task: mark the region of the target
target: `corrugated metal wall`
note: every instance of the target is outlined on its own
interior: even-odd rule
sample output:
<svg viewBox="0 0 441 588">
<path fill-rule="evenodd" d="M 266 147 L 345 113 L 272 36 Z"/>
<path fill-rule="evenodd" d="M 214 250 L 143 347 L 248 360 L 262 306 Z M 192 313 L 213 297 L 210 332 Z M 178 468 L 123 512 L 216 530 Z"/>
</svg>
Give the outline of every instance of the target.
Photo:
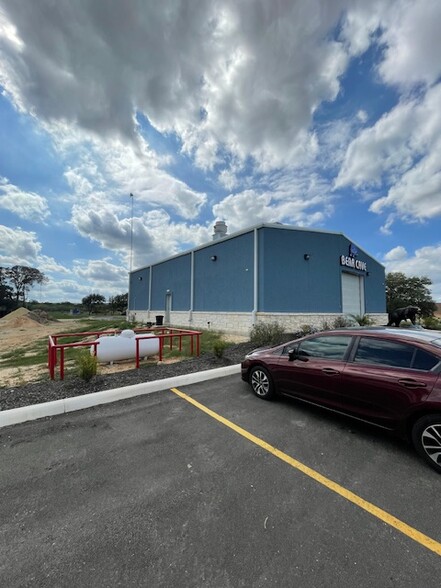
<svg viewBox="0 0 441 588">
<path fill-rule="evenodd" d="M 149 305 L 149 289 L 150 267 L 144 268 L 131 273 L 129 309 L 134 310 L 163 309 L 168 291 L 172 298 L 173 311 L 228 312 L 253 312 L 336 313 L 342 313 L 342 272 L 348 272 L 362 277 L 366 313 L 384 313 L 386 309 L 384 267 L 361 250 L 356 258 L 367 263 L 367 271 L 359 271 L 340 264 L 340 257 L 348 255 L 351 242 L 341 234 L 325 233 L 281 227 L 262 226 L 257 228 L 258 242 L 258 276 L 257 309 L 254 308 L 254 230 L 216 241 L 194 251 L 194 303 L 191 309 L 191 265 L 192 253 L 188 252 L 152 266 L 151 300 Z"/>
<path fill-rule="evenodd" d="M 254 278 L 253 265 L 254 240 L 252 231 L 232 239 L 220 240 L 205 248 L 195 251 L 195 278 L 194 311 L 233 311 L 240 312 L 253 310 L 253 282 Z M 213 262 L 212 257 L 217 257 Z"/>
</svg>

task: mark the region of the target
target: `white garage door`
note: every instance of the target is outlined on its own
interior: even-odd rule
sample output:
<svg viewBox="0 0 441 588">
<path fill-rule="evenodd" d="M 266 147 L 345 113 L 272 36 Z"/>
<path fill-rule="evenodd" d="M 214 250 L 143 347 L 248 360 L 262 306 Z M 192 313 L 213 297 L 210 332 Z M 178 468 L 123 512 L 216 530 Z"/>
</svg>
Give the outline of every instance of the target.
<svg viewBox="0 0 441 588">
<path fill-rule="evenodd" d="M 365 311 L 364 302 L 363 279 L 359 276 L 343 272 L 342 275 L 342 309 L 344 314 L 363 315 Z"/>
</svg>

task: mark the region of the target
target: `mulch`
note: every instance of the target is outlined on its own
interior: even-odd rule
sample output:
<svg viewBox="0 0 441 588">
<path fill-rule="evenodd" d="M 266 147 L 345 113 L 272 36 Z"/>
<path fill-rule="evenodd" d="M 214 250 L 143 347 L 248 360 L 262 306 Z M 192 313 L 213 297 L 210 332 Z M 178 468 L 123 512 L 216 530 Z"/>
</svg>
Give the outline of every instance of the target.
<svg viewBox="0 0 441 588">
<path fill-rule="evenodd" d="M 207 353 L 175 363 L 154 365 L 150 364 L 134 369 L 103 375 L 97 375 L 88 382 L 72 374 L 67 374 L 64 380 L 50 380 L 49 378 L 17 387 L 6 387 L 0 388 L 0 410 L 5 410 L 76 396 L 163 379 L 240 363 L 246 354 L 254 349 L 257 345 L 248 342 L 231 345 L 226 349 L 222 358 L 218 358 L 213 354 Z"/>
</svg>

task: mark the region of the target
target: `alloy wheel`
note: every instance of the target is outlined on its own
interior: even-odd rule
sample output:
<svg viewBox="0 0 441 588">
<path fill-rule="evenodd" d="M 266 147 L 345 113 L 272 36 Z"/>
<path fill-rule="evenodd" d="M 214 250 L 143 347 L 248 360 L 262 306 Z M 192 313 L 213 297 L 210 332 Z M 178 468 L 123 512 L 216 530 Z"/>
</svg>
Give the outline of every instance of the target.
<svg viewBox="0 0 441 588">
<path fill-rule="evenodd" d="M 441 424 L 431 424 L 425 428 L 422 432 L 421 437 L 421 444 L 428 457 L 432 460 L 439 466 L 441 465 Z"/>
<path fill-rule="evenodd" d="M 267 374 L 261 370 L 255 370 L 252 375 L 251 382 L 252 387 L 257 396 L 265 396 L 269 393 L 270 387 L 270 383 Z"/>
</svg>

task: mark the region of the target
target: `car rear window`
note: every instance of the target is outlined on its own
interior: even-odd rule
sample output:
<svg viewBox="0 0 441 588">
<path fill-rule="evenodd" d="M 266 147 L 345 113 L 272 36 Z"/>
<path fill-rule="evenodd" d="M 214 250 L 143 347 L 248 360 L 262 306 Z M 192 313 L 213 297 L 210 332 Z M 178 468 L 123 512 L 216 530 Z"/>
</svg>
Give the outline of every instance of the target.
<svg viewBox="0 0 441 588">
<path fill-rule="evenodd" d="M 413 361 L 412 368 L 420 370 L 429 371 L 435 367 L 440 361 L 438 357 L 435 356 L 420 349 L 417 349 L 416 354 Z"/>
</svg>

